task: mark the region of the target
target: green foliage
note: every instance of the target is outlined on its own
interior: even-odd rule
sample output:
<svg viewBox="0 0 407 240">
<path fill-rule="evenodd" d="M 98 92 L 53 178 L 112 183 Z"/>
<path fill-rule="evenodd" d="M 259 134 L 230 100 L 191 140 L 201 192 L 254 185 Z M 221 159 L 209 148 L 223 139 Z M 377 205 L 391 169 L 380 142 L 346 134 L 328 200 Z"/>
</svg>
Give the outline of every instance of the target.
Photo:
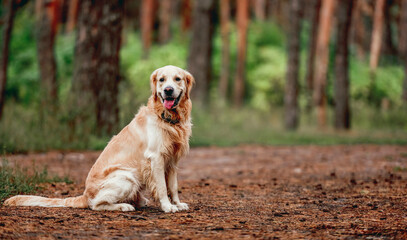
<svg viewBox="0 0 407 240">
<path fill-rule="evenodd" d="M 286 68 L 285 37 L 281 29 L 274 23 L 253 22 L 250 26 L 248 34 L 247 59 L 246 70 L 246 102 L 252 107 L 258 110 L 268 111 L 271 105 L 281 105 L 283 101 L 285 74 Z M 219 78 L 221 69 L 221 37 L 219 31 L 215 33 L 214 42 L 214 53 L 213 60 L 214 76 L 212 88 L 217 88 Z M 230 80 L 232 83 L 235 75 L 237 53 L 237 37 L 236 28 L 233 24 L 230 36 Z"/>
<path fill-rule="evenodd" d="M 68 96 L 71 86 L 73 74 L 74 66 L 74 58 L 75 36 L 74 32 L 66 35 L 57 35 L 55 46 L 55 53 L 57 69 L 57 79 L 59 87 L 59 97 L 63 105 L 67 100 Z"/>
<path fill-rule="evenodd" d="M 8 161 L 3 158 L 2 163 L 0 167 L 0 204 L 8 197 L 12 195 L 32 193 L 39 189 L 39 184 L 43 183 L 60 182 L 73 183 L 67 177 L 63 178 L 57 177 L 50 177 L 46 168 L 40 171 L 35 167 L 34 162 L 32 167 L 33 171 L 32 173 L 28 172 L 28 168 L 22 168 L 17 166 L 13 167 L 10 166 Z"/>
<path fill-rule="evenodd" d="M 11 98 L 27 106 L 35 99 L 38 98 L 39 86 L 38 82 L 39 76 L 39 72 L 38 68 L 36 44 L 34 31 L 35 27 L 32 17 L 28 11 L 18 11 L 17 14 L 11 38 L 9 52 L 9 57 L 8 80 L 6 88 L 6 98 L 10 99 Z"/>
<path fill-rule="evenodd" d="M 401 106 L 401 99 L 403 79 L 404 76 L 402 67 L 400 66 L 388 65 L 379 67 L 374 76 L 370 71 L 368 64 L 364 62 L 356 60 L 355 58 L 351 58 L 350 67 L 350 93 L 351 99 L 366 102 L 373 106 L 380 106 L 381 100 L 385 98 L 389 100 L 394 106 L 399 107 Z M 331 86 L 331 92 L 334 90 Z"/>
</svg>

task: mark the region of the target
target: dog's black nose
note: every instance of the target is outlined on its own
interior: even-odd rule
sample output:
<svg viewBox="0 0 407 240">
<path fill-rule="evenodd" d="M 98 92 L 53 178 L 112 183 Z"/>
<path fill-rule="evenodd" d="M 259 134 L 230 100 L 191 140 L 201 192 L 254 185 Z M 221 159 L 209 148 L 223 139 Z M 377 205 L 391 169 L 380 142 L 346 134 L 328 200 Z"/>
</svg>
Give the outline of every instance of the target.
<svg viewBox="0 0 407 240">
<path fill-rule="evenodd" d="M 173 94 L 174 90 L 174 88 L 172 87 L 167 87 L 164 89 L 164 93 L 168 96 L 171 96 Z"/>
</svg>

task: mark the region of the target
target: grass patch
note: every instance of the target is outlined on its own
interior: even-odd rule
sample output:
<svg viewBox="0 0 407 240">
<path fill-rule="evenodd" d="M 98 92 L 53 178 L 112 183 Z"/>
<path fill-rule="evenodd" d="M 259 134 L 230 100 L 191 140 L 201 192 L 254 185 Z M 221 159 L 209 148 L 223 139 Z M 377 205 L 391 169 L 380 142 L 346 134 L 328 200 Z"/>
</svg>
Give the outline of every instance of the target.
<svg viewBox="0 0 407 240">
<path fill-rule="evenodd" d="M 382 115 L 374 114 L 370 111 L 366 111 L 355 109 L 358 114 L 357 118 L 352 129 L 348 131 L 337 131 L 333 127 L 319 128 L 316 123 L 315 114 L 311 113 L 304 113 L 301 117 L 301 121 L 300 128 L 296 131 L 288 131 L 284 129 L 283 123 L 282 119 L 284 115 L 283 109 L 276 108 L 268 112 L 261 112 L 246 108 L 235 109 L 226 107 L 213 107 L 204 111 L 200 107 L 193 109 L 193 128 L 191 142 L 191 146 L 232 146 L 242 144 L 281 145 L 306 145 L 310 144 L 323 145 L 346 144 L 407 144 L 407 133 L 405 129 L 405 123 L 399 126 L 390 123 L 384 122 L 381 128 L 375 130 L 375 125 L 382 117 Z M 333 122 L 334 117 L 332 111 L 328 112 L 328 122 Z M 404 118 L 404 116 L 398 116 L 399 119 Z"/>
<path fill-rule="evenodd" d="M 11 167 L 6 159 L 3 159 L 0 168 L 0 204 L 8 197 L 12 195 L 33 193 L 40 189 L 39 184 L 44 183 L 60 182 L 73 183 L 67 177 L 61 178 L 56 176 L 50 177 L 48 173 L 47 168 L 44 168 L 40 171 L 33 166 L 34 172 L 31 174 L 29 174 L 27 168 L 22 168 L 18 166 L 14 167 Z"/>
<path fill-rule="evenodd" d="M 393 171 L 396 172 L 406 172 L 407 170 L 407 168 L 405 167 L 397 166 L 393 168 Z"/>
</svg>

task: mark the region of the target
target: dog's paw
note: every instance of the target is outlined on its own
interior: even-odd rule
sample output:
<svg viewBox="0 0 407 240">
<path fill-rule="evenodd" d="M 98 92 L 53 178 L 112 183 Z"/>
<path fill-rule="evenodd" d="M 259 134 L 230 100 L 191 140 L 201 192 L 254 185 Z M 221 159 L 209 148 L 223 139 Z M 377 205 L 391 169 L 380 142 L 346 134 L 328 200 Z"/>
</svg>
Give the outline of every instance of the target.
<svg viewBox="0 0 407 240">
<path fill-rule="evenodd" d="M 170 204 L 172 203 L 169 203 L 165 204 L 161 204 L 161 208 L 165 213 L 169 213 L 171 212 L 173 213 L 178 211 L 178 210 L 177 206 Z"/>
<path fill-rule="evenodd" d="M 117 208 L 117 210 L 125 212 L 130 211 L 135 211 L 135 209 L 132 205 L 124 203 L 120 203 L 122 204 L 116 204 Z"/>
<path fill-rule="evenodd" d="M 176 205 L 178 209 L 179 210 L 181 211 L 182 210 L 188 210 L 189 208 L 188 204 L 184 203 L 179 203 Z"/>
</svg>

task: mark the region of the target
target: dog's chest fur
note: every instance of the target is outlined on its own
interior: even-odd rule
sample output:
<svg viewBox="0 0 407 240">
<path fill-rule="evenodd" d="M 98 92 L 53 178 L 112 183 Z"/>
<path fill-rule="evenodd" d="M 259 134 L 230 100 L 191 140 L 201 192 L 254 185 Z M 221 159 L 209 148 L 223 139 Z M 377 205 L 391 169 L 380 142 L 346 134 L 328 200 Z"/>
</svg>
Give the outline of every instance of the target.
<svg viewBox="0 0 407 240">
<path fill-rule="evenodd" d="M 189 139 L 191 130 L 189 125 L 175 124 L 161 122 L 158 124 L 162 126 L 162 139 L 163 137 L 162 147 L 160 152 L 164 158 L 166 162 L 173 162 L 176 164 L 180 158 L 184 156 L 189 150 Z"/>
</svg>

